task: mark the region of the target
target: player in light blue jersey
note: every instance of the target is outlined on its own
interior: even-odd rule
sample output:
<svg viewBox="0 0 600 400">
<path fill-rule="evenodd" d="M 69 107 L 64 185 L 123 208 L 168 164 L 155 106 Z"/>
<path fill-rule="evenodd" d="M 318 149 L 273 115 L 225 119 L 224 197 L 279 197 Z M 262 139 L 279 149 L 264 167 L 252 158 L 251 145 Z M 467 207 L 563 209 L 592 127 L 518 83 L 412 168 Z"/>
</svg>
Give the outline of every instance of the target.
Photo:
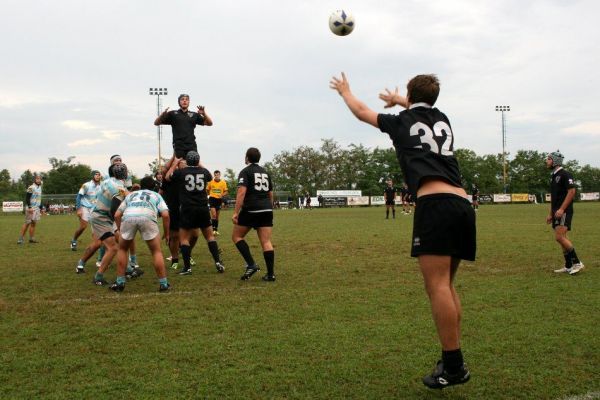
<svg viewBox="0 0 600 400">
<path fill-rule="evenodd" d="M 151 176 L 147 176 L 141 180 L 141 190 L 128 194 L 119 207 L 115 214 L 115 221 L 121 235 L 117 257 L 117 278 L 115 283 L 110 286 L 111 291 L 121 292 L 125 289 L 126 277 L 127 253 L 135 238 L 135 234 L 139 231 L 143 240 L 147 243 L 152 255 L 156 273 L 159 279 L 159 292 L 169 291 L 170 287 L 167 278 L 161 245 L 160 232 L 156 215 L 162 216 L 164 236 L 167 246 L 169 242 L 169 213 L 168 208 L 161 195 L 153 191 L 155 184 L 154 180 Z"/>
<path fill-rule="evenodd" d="M 108 169 L 113 177 L 103 181 L 96 196 L 96 202 L 92 210 L 90 222 L 95 240 L 86 248 L 82 257 L 79 261 L 77 267 L 76 272 L 81 273 L 85 272 L 84 266 L 86 261 L 91 257 L 101 244 L 106 247 L 106 253 L 103 258 L 100 266 L 94 278 L 93 283 L 100 286 L 108 284 L 104 279 L 103 275 L 115 256 L 118 248 L 113 226 L 114 220 L 114 214 L 123 199 L 128 193 L 124 186 L 123 182 L 126 178 L 127 174 L 127 168 L 125 164 L 115 164 Z"/>
<path fill-rule="evenodd" d="M 24 244 L 24 235 L 29 227 L 29 243 L 37 243 L 35 236 L 35 230 L 37 222 L 40 220 L 40 210 L 42 194 L 42 180 L 40 175 L 36 174 L 34 177 L 34 183 L 28 187 L 26 194 L 26 199 L 25 222 L 21 229 L 19 238 L 17 244 Z"/>
<path fill-rule="evenodd" d="M 96 195 L 100 187 L 102 176 L 99 171 L 92 171 L 92 179 L 81 186 L 76 198 L 76 210 L 79 221 L 79 226 L 73 235 L 71 242 L 71 251 L 77 251 L 77 240 L 87 227 L 91 215 L 92 209 L 96 201 Z"/>
</svg>

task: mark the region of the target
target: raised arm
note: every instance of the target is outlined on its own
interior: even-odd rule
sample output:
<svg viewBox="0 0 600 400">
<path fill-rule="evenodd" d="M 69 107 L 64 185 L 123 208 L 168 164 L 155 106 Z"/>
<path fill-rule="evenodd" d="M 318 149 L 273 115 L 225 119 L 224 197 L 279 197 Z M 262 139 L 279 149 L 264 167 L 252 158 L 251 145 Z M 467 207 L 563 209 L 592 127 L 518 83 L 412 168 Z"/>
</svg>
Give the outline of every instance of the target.
<svg viewBox="0 0 600 400">
<path fill-rule="evenodd" d="M 213 124 L 213 122 L 209 115 L 207 114 L 204 106 L 197 106 L 198 112 L 198 114 L 202 115 L 204 119 L 204 123 L 202 123 L 206 126 L 212 126 Z"/>
<path fill-rule="evenodd" d="M 379 94 L 379 98 L 385 102 L 384 108 L 389 108 L 394 107 L 396 104 L 405 108 L 408 108 L 409 104 L 407 98 L 399 95 L 399 90 L 397 86 L 393 93 L 386 88 L 385 93 L 383 92 Z"/>
<path fill-rule="evenodd" d="M 353 95 L 350 89 L 348 81 L 344 73 L 342 71 L 341 78 L 333 77 L 330 83 L 330 88 L 337 91 L 341 96 L 350 110 L 359 120 L 369 124 L 377 128 L 379 127 L 377 121 L 378 113 L 372 110 L 361 101 Z"/>
<path fill-rule="evenodd" d="M 155 126 L 159 126 L 159 125 L 163 124 L 164 117 L 166 116 L 169 109 L 169 107 L 168 107 L 155 119 L 154 124 Z"/>
</svg>

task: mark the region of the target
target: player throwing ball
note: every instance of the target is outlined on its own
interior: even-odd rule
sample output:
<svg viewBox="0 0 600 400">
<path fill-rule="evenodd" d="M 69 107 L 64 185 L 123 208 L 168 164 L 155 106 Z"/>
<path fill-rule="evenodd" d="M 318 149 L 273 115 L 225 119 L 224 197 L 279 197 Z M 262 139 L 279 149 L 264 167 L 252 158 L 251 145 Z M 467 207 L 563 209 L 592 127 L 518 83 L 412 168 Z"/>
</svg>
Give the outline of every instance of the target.
<svg viewBox="0 0 600 400">
<path fill-rule="evenodd" d="M 476 249 L 475 215 L 462 184 L 458 163 L 453 154 L 453 135 L 448 118 L 434 106 L 440 90 L 438 78 L 434 75 L 418 75 L 407 83 L 407 97 L 399 96 L 397 87 L 394 93 L 388 90 L 378 96 L 386 103 L 385 109 L 397 105 L 407 108 L 398 114 L 379 114 L 369 108 L 352 94 L 346 75 L 342 73 L 341 78 L 333 77 L 329 86 L 339 93 L 352 113 L 361 121 L 367 123 L 389 135 L 395 148 L 398 159 L 410 192 L 416 195 L 417 206 L 415 211 L 411 255 L 417 257 L 424 280 L 438 334 L 442 347 L 442 357 L 431 374 L 424 377 L 423 382 L 427 387 L 441 389 L 451 385 L 462 384 L 470 380 L 470 373 L 463 361 L 460 340 L 461 304 L 453 283 L 461 259 L 474 260 Z"/>
<path fill-rule="evenodd" d="M 262 277 L 263 281 L 271 282 L 275 281 L 274 268 L 274 249 L 271 241 L 273 222 L 273 195 L 272 191 L 273 187 L 271 178 L 267 171 L 258 164 L 262 155 L 257 148 L 249 148 L 246 153 L 245 162 L 247 166 L 240 173 L 238 177 L 238 187 L 234 212 L 232 219 L 234 226 L 232 236 L 233 241 L 246 263 L 246 269 L 240 280 L 248 280 L 260 269 L 256 264 L 253 258 L 248 245 L 244 239 L 247 234 L 252 228 L 256 229 L 262 248 L 268 274 Z"/>
</svg>

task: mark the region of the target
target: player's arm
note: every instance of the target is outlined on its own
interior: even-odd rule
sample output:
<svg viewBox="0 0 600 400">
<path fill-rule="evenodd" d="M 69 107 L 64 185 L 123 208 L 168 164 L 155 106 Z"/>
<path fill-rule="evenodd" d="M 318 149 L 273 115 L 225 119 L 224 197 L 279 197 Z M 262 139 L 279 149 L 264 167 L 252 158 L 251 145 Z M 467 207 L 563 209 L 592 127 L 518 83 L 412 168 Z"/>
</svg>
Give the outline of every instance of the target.
<svg viewBox="0 0 600 400">
<path fill-rule="evenodd" d="M 164 176 L 164 179 L 168 181 L 171 181 L 172 176 L 178 165 L 181 160 L 181 159 L 178 158 L 174 156 L 173 159 L 172 163 L 168 170 Z"/>
<path fill-rule="evenodd" d="M 369 124 L 379 129 L 377 118 L 378 114 L 357 98 L 353 94 L 350 89 L 348 80 L 342 71 L 341 78 L 333 77 L 330 83 L 330 88 L 337 91 L 341 96 L 352 113 L 361 121 Z"/>
<path fill-rule="evenodd" d="M 237 225 L 239 213 L 243 204 L 245 196 L 247 190 L 246 186 L 238 186 L 238 188 L 236 196 L 236 201 L 234 211 L 232 218 L 233 223 Z"/>
<path fill-rule="evenodd" d="M 164 238 L 167 245 L 169 244 L 170 221 L 170 219 L 169 210 L 162 210 L 160 214 L 162 219 L 163 225 L 163 238 Z"/>
<path fill-rule="evenodd" d="M 162 124 L 166 124 L 165 120 L 169 109 L 169 107 L 168 107 L 155 119 L 154 124 L 156 126 L 158 126 Z"/>
<path fill-rule="evenodd" d="M 204 106 L 197 106 L 198 110 L 198 114 L 202 116 L 203 118 L 203 122 L 202 124 L 206 126 L 211 126 L 214 124 L 213 123 L 212 119 L 208 115 L 205 110 Z"/>
<path fill-rule="evenodd" d="M 576 193 L 576 190 L 573 186 L 572 188 L 568 189 L 567 194 L 563 202 L 558 210 L 556 211 L 555 216 L 557 218 L 561 218 L 564 213 L 566 209 L 572 202 L 574 198 Z"/>
</svg>

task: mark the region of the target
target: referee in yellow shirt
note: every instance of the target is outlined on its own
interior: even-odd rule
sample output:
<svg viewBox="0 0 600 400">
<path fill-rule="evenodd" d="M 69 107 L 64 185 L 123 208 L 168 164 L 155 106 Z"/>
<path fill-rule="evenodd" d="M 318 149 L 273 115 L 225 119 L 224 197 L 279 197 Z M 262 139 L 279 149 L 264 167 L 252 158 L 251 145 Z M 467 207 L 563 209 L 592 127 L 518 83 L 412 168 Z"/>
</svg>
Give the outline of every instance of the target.
<svg viewBox="0 0 600 400">
<path fill-rule="evenodd" d="M 209 205 L 210 209 L 211 219 L 213 230 L 215 235 L 219 235 L 218 229 L 219 219 L 220 210 L 223 202 L 223 198 L 228 194 L 228 190 L 226 182 L 223 180 L 221 180 L 221 174 L 219 170 L 215 170 L 213 180 L 208 183 L 207 190 L 209 197 Z"/>
</svg>

